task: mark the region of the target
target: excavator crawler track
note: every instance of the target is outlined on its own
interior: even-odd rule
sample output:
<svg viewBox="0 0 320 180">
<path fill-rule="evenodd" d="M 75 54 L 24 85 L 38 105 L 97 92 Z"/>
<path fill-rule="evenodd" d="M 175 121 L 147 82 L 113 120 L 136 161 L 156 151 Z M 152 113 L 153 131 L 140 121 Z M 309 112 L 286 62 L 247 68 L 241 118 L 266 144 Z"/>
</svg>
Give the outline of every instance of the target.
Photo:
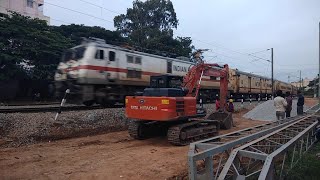
<svg viewBox="0 0 320 180">
<path fill-rule="evenodd" d="M 140 139 L 138 140 L 146 139 L 147 137 L 145 130 L 146 129 L 144 123 L 140 121 L 138 121 L 132 120 L 129 124 L 129 125 L 128 129 L 129 135 L 135 139 Z"/>
<path fill-rule="evenodd" d="M 201 140 L 201 139 L 210 137 L 215 136 L 218 134 L 219 126 L 219 122 L 217 121 L 206 121 L 196 120 L 189 122 L 185 123 L 176 125 L 169 127 L 167 134 L 168 142 L 174 145 L 181 146 L 187 145 L 195 141 Z"/>
</svg>

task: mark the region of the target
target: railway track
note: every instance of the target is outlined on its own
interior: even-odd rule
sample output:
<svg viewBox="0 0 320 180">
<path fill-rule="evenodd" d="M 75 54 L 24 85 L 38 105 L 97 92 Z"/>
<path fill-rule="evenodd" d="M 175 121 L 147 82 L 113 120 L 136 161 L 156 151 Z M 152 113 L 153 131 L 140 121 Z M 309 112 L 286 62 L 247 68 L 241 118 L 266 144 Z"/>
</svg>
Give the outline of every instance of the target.
<svg viewBox="0 0 320 180">
<path fill-rule="evenodd" d="M 60 107 L 60 103 L 53 103 L 51 104 L 46 104 L 40 105 L 36 104 L 30 105 L 20 105 L 4 106 L 0 106 L 0 113 L 15 113 L 19 112 L 23 113 L 40 112 L 56 112 L 58 111 Z M 97 109 L 112 108 L 120 108 L 125 107 L 121 104 L 117 104 L 111 107 L 103 107 L 99 105 L 98 105 L 89 106 L 68 104 L 62 107 L 62 111 L 68 111 L 87 110 Z M 235 109 L 237 109 L 241 108 L 241 102 L 235 102 Z M 251 104 L 248 102 L 244 102 L 242 106 L 247 106 Z M 257 104 L 258 102 L 253 100 L 252 104 Z M 209 103 L 205 105 L 208 105 L 212 103 Z"/>
<path fill-rule="evenodd" d="M 13 106 L 15 107 L 6 106 L 0 107 L 0 113 L 18 113 L 18 112 L 22 113 L 41 112 L 56 112 L 59 110 L 60 106 L 59 104 L 54 104 L 56 105 L 50 105 L 24 106 Z M 97 105 L 92 106 L 76 105 L 67 105 L 62 107 L 62 111 L 72 111 L 85 110 L 102 109 L 107 108 Z M 122 106 L 118 105 L 113 107 L 108 107 L 111 108 L 118 108 Z"/>
</svg>

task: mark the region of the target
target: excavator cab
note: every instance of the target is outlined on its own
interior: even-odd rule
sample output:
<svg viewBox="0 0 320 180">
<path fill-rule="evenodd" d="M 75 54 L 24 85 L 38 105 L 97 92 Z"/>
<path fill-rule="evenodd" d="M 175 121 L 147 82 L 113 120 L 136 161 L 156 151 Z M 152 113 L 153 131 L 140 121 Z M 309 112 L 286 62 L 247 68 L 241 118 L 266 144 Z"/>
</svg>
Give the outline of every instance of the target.
<svg viewBox="0 0 320 180">
<path fill-rule="evenodd" d="M 151 76 L 150 79 L 150 87 L 145 89 L 144 88 L 143 96 L 156 97 L 182 97 L 186 96 L 187 92 L 186 89 L 180 87 L 183 82 L 183 77 L 179 76 L 169 75 L 160 75 L 158 76 Z"/>
</svg>

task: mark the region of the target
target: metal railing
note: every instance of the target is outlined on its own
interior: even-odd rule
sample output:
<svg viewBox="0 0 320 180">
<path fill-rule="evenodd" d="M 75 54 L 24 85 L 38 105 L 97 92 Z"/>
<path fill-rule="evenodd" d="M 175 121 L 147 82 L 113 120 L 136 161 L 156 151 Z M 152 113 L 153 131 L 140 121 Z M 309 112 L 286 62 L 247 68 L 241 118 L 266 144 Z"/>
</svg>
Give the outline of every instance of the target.
<svg viewBox="0 0 320 180">
<path fill-rule="evenodd" d="M 271 134 L 274 132 L 293 124 L 312 117 L 313 114 L 319 110 L 320 106 L 317 105 L 307 110 L 303 116 L 298 116 L 281 121 L 281 123 L 277 122 L 271 122 L 245 129 L 219 136 L 200 141 L 190 144 L 190 147 L 188 155 L 188 161 L 189 179 L 216 179 L 220 174 L 232 151 L 237 148 L 253 141 L 264 136 Z M 241 154 L 246 153 L 242 151 Z M 261 157 L 259 153 L 257 156 Z"/>
<path fill-rule="evenodd" d="M 294 163 L 296 162 L 297 156 L 300 158 L 303 152 L 308 150 L 315 140 L 313 133 L 318 122 L 317 118 L 314 116 L 310 116 L 301 119 L 267 135 L 257 139 L 233 150 L 230 155 L 222 170 L 218 172 L 218 180 L 238 178 L 243 179 L 249 178 L 258 179 L 274 179 L 274 177 L 283 177 L 283 174 L 292 168 Z M 289 153 L 291 154 L 289 163 L 285 163 Z M 288 152 L 288 148 L 293 147 L 292 151 Z M 280 155 L 284 154 L 284 156 Z"/>
</svg>

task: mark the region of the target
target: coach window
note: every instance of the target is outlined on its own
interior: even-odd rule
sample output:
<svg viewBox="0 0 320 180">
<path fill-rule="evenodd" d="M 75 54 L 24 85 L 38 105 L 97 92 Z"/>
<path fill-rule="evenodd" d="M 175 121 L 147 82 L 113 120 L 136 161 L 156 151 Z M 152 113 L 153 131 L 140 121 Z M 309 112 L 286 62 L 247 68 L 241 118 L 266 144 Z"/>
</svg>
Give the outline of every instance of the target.
<svg viewBox="0 0 320 180">
<path fill-rule="evenodd" d="M 97 50 L 95 55 L 95 59 L 104 59 L 104 50 Z"/>
<path fill-rule="evenodd" d="M 115 52 L 113 51 L 109 51 L 109 61 L 115 61 Z"/>
<path fill-rule="evenodd" d="M 127 63 L 133 63 L 133 56 L 127 55 Z"/>
</svg>

